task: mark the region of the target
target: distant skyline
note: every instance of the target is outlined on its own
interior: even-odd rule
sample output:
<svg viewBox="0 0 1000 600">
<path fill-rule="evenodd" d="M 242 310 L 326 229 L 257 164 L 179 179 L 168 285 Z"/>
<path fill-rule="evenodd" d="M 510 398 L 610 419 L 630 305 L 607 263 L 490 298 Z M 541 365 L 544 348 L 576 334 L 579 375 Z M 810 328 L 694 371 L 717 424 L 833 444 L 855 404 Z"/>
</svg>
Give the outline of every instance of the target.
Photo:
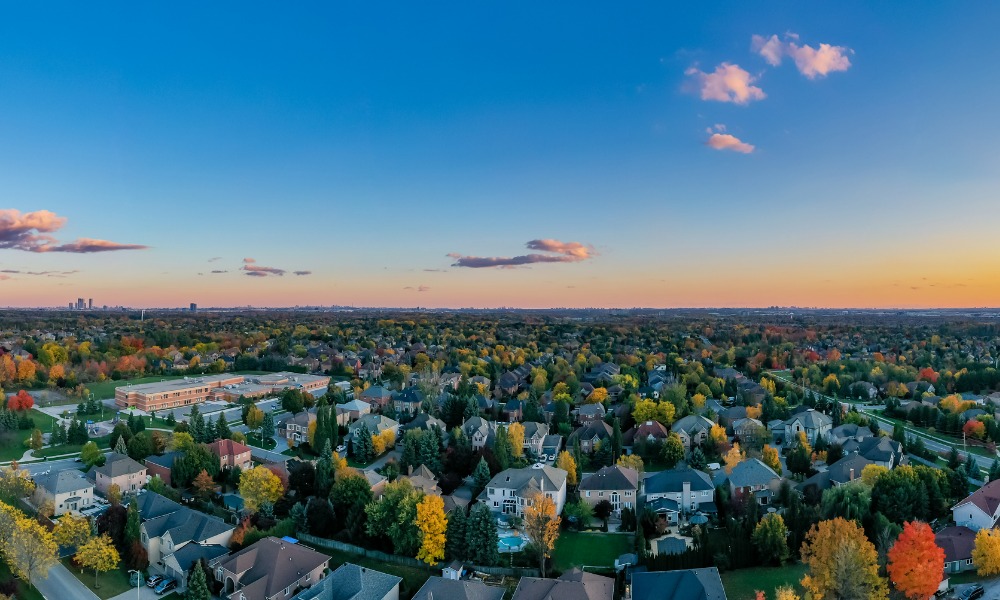
<svg viewBox="0 0 1000 600">
<path fill-rule="evenodd" d="M 994 117 L 1000 82 L 989 69 L 1000 57 L 992 36 L 1000 5 L 955 11 L 951 5 L 849 2 L 783 6 L 727 1 L 703 5 L 461 4 L 332 7 L 322 3 L 174 5 L 11 5 L 0 28 L 0 306 L 64 306 L 80 297 L 102 304 L 142 307 L 331 305 L 437 307 L 979 307 L 1000 305 L 1000 255 L 993 248 L 1000 216 L 1000 121 Z"/>
</svg>

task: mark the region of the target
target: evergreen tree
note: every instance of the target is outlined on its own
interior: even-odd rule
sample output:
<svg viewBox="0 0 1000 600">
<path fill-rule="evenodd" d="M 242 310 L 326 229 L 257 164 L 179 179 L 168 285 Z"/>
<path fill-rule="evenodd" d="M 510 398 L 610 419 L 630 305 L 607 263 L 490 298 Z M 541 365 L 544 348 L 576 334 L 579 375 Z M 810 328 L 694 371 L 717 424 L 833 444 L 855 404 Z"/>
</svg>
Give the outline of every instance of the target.
<svg viewBox="0 0 1000 600">
<path fill-rule="evenodd" d="M 611 441 L 611 461 L 617 460 L 618 457 L 621 456 L 623 447 L 623 440 L 621 428 L 620 419 L 615 417 L 613 421 L 613 429 Z"/>
<path fill-rule="evenodd" d="M 961 459 L 956 447 L 952 447 L 948 457 L 947 467 L 952 470 L 957 470 L 961 465 Z"/>
<path fill-rule="evenodd" d="M 328 438 L 333 448 L 336 448 L 339 444 L 339 426 L 337 420 L 336 409 L 333 405 L 328 408 L 327 418 L 326 421 L 328 429 Z"/>
<path fill-rule="evenodd" d="M 472 475 L 475 486 L 475 496 L 482 492 L 487 486 L 491 478 L 490 470 L 485 458 L 480 458 L 480 459 Z"/>
<path fill-rule="evenodd" d="M 127 455 L 127 445 L 126 440 L 124 435 L 119 435 L 114 447 L 114 452 L 123 455 Z"/>
<path fill-rule="evenodd" d="M 189 416 L 189 432 L 195 441 L 199 443 L 203 443 L 211 440 L 206 440 L 206 428 L 204 418 L 201 413 L 197 404 L 192 406 Z"/>
<path fill-rule="evenodd" d="M 434 435 L 432 431 L 424 431 L 419 440 L 419 454 L 421 463 L 436 473 L 440 473 L 441 469 L 440 452 L 438 438 Z"/>
<path fill-rule="evenodd" d="M 990 468 L 989 473 L 989 481 L 994 481 L 1000 478 L 1000 459 L 995 459 Z"/>
<path fill-rule="evenodd" d="M 979 467 L 971 452 L 970 454 L 968 452 L 965 467 L 966 474 L 968 478 L 976 480 L 982 480 L 982 475 Z"/>
<path fill-rule="evenodd" d="M 315 477 L 315 485 L 317 495 L 324 498 L 328 496 L 334 477 L 332 461 L 332 449 L 329 440 L 327 440 L 321 450 L 316 464 Z"/>
<path fill-rule="evenodd" d="M 232 432 L 222 412 L 221 411 L 216 422 L 215 432 L 218 439 L 230 439 L 232 435 Z"/>
<path fill-rule="evenodd" d="M 506 428 L 502 425 L 498 425 L 496 430 L 493 449 L 493 453 L 501 470 L 505 470 L 510 467 L 513 457 L 510 441 L 506 432 Z"/>
<path fill-rule="evenodd" d="M 446 556 L 451 560 L 464 560 L 467 554 L 467 547 L 466 543 L 467 533 L 467 523 L 468 519 L 466 515 L 464 507 L 458 506 L 448 516 L 446 535 Z"/>
<path fill-rule="evenodd" d="M 692 452 L 688 461 L 688 466 L 693 469 L 700 470 L 704 469 L 707 463 L 705 455 L 700 447 L 696 447 Z"/>
<path fill-rule="evenodd" d="M 138 502 L 133 500 L 128 507 L 124 538 L 126 548 L 131 548 L 134 542 L 140 542 L 140 516 L 138 508 Z"/>
<path fill-rule="evenodd" d="M 264 414 L 261 426 L 261 434 L 263 439 L 273 438 L 275 434 L 275 425 L 272 412 L 268 412 Z"/>
<path fill-rule="evenodd" d="M 191 573 L 188 579 L 188 585 L 186 593 L 187 600 L 211 600 L 211 593 L 209 589 L 204 569 L 200 565 L 196 565 L 191 569 Z"/>
<path fill-rule="evenodd" d="M 329 440 L 329 427 L 327 423 L 328 411 L 325 398 L 321 398 L 316 413 L 316 418 L 314 435 L 312 443 L 312 451 L 316 452 L 324 447 Z"/>
<path fill-rule="evenodd" d="M 475 505 L 468 519 L 466 530 L 466 547 L 467 559 L 473 564 L 479 566 L 493 566 L 499 562 L 499 556 L 498 547 L 499 541 L 496 522 L 489 508 L 483 502 Z"/>
<path fill-rule="evenodd" d="M 614 459 L 612 452 L 612 443 L 605 441 L 598 444 L 597 448 L 593 453 L 591 459 L 593 468 L 598 469 L 609 466 L 613 463 Z"/>
<path fill-rule="evenodd" d="M 357 459 L 362 462 L 366 463 L 374 457 L 374 448 L 370 431 L 366 425 L 362 424 L 355 432 L 353 443 L 353 451 Z"/>
</svg>

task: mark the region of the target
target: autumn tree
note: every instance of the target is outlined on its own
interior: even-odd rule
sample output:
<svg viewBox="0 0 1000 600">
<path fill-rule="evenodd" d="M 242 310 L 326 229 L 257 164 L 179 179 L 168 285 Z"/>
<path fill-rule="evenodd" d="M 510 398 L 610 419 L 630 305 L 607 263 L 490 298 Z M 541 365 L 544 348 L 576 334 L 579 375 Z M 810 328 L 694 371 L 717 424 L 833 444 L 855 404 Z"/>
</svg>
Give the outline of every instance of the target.
<svg viewBox="0 0 1000 600">
<path fill-rule="evenodd" d="M 556 507 L 552 498 L 538 491 L 528 501 L 525 507 L 523 516 L 525 532 L 538 552 L 542 577 L 545 578 L 546 568 L 546 560 L 554 549 L 559 533 L 560 518 L 556 513 Z"/>
<path fill-rule="evenodd" d="M 739 443 L 737 442 L 729 449 L 723 457 L 723 459 L 725 466 L 724 468 L 727 475 L 731 474 L 734 467 L 742 461 L 744 457 L 742 452 L 741 452 Z"/>
<path fill-rule="evenodd" d="M 640 456 L 633 454 L 629 455 L 622 455 L 618 460 L 616 464 L 620 467 L 632 469 L 638 473 L 640 482 L 643 478 L 644 470 L 644 461 Z"/>
<path fill-rule="evenodd" d="M 421 545 L 416 557 L 429 565 L 433 565 L 443 559 L 445 555 L 447 524 L 442 497 L 435 495 L 427 495 L 416 505 L 416 524 L 420 532 Z"/>
<path fill-rule="evenodd" d="M 55 565 L 58 559 L 58 549 L 53 534 L 35 520 L 26 517 L 18 511 L 13 511 L 9 535 L 5 536 L 2 544 L 3 556 L 14 575 L 30 585 L 33 578 L 46 577 L 50 568 Z"/>
<path fill-rule="evenodd" d="M 15 460 L 6 468 L 0 469 L 0 494 L 12 498 L 22 498 L 31 495 L 35 489 L 35 485 L 28 471 L 21 469 Z"/>
<path fill-rule="evenodd" d="M 925 600 L 933 595 L 941 581 L 944 568 L 945 552 L 936 545 L 934 532 L 927 523 L 916 521 L 904 523 L 903 530 L 888 553 L 887 572 L 896 589 L 912 600 Z"/>
<path fill-rule="evenodd" d="M 751 540 L 763 559 L 776 565 L 782 564 L 789 557 L 789 550 L 786 539 L 788 534 L 788 530 L 781 515 L 774 513 L 769 513 L 763 517 L 754 529 Z"/>
<path fill-rule="evenodd" d="M 567 472 L 567 485 L 574 486 L 578 484 L 576 473 L 577 466 L 575 460 L 570 452 L 565 450 L 560 452 L 556 462 L 557 467 Z M 487 484 L 489 479 L 487 478 Z"/>
<path fill-rule="evenodd" d="M 777 449 L 769 445 L 765 445 L 763 449 L 761 458 L 762 462 L 780 475 L 782 472 L 782 466 L 781 466 L 779 453 Z"/>
<path fill-rule="evenodd" d="M 679 462 L 684 459 L 685 451 L 683 442 L 678 434 L 671 432 L 663 445 L 661 452 L 661 456 L 667 469 L 672 469 Z"/>
<path fill-rule="evenodd" d="M 25 442 L 26 446 L 32 450 L 35 451 L 41 450 L 44 445 L 43 436 L 42 432 L 38 429 L 34 429 L 31 434 L 29 438 Z"/>
<path fill-rule="evenodd" d="M 98 578 L 99 573 L 109 571 L 116 568 L 120 560 L 119 554 L 110 537 L 105 534 L 91 540 L 79 548 L 75 556 L 77 562 L 84 567 L 94 569 L 95 575 L 95 588 L 99 587 Z"/>
<path fill-rule="evenodd" d="M 91 539 L 92 533 L 91 525 L 87 518 L 83 517 L 75 516 L 71 514 L 65 514 L 58 521 L 53 531 L 54 538 L 58 545 L 66 547 L 78 548 L 84 545 Z"/>
<path fill-rule="evenodd" d="M 260 428 L 263 422 L 264 414 L 262 410 L 255 406 L 251 406 L 247 412 L 244 421 L 249 431 L 253 432 Z"/>
<path fill-rule="evenodd" d="M 282 497 L 284 491 L 280 478 L 264 466 L 257 466 L 240 473 L 239 492 L 243 498 L 245 508 L 251 512 L 258 512 L 264 504 L 273 504 Z"/>
<path fill-rule="evenodd" d="M 801 600 L 800 596 L 799 596 L 791 586 L 783 586 L 775 589 L 775 600 Z"/>
<path fill-rule="evenodd" d="M 215 487 L 215 483 L 212 477 L 208 474 L 207 470 L 202 469 L 192 482 L 195 493 L 200 499 L 205 500 L 209 498 Z"/>
<path fill-rule="evenodd" d="M 980 576 L 992 576 L 1000 573 L 1000 530 L 996 529 L 980 529 L 976 534 L 972 556 L 973 564 L 976 566 L 977 572 Z"/>
<path fill-rule="evenodd" d="M 104 455 L 98 447 L 96 443 L 89 441 L 82 447 L 80 455 L 81 461 L 89 468 L 99 464 L 104 461 Z"/>
<path fill-rule="evenodd" d="M 808 572 L 800 583 L 815 598 L 833 598 L 877 600 L 885 600 L 888 596 L 888 588 L 885 580 L 879 576 L 876 547 L 865 537 L 863 529 L 855 522 L 839 518 L 816 523 L 806 535 L 800 552 L 802 560 L 808 567 Z"/>
<path fill-rule="evenodd" d="M 865 485 L 870 487 L 874 487 L 879 478 L 885 473 L 886 473 L 890 470 L 883 466 L 875 464 L 869 464 L 862 469 L 861 478 Z"/>
<path fill-rule="evenodd" d="M 511 454 L 516 458 L 521 458 L 524 454 L 524 448 L 523 450 L 525 432 L 524 427 L 520 422 L 513 422 L 507 429 L 507 435 L 510 442 Z"/>
</svg>

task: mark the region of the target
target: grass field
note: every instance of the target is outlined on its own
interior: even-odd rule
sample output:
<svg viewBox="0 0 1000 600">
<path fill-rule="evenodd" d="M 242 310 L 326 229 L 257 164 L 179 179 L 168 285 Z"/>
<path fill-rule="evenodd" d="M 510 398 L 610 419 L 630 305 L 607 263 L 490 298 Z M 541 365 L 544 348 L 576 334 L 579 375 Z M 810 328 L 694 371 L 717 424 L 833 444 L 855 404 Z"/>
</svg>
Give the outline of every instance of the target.
<svg viewBox="0 0 1000 600">
<path fill-rule="evenodd" d="M 247 433 L 247 445 L 253 446 L 267 450 L 273 450 L 276 446 L 276 441 L 272 438 L 265 439 L 266 445 L 262 445 L 260 435 L 256 433 Z"/>
<path fill-rule="evenodd" d="M 760 567 L 723 572 L 721 576 L 728 600 L 754 600 L 756 589 L 766 592 L 768 598 L 773 597 L 775 588 L 786 585 L 792 585 L 800 596 L 805 593 L 798 583 L 806 571 L 806 566 L 800 562 L 780 567 Z"/>
<path fill-rule="evenodd" d="M 103 600 L 107 600 L 124 592 L 136 589 L 129 583 L 129 575 L 126 570 L 116 569 L 102 573 L 97 576 L 97 588 L 95 584 L 95 577 L 93 569 L 85 569 L 81 572 L 80 568 L 73 566 L 69 558 L 63 558 L 62 562 L 70 572 L 88 588 Z"/>
<path fill-rule="evenodd" d="M 552 559 L 554 570 L 565 571 L 573 567 L 613 567 L 615 561 L 620 555 L 634 551 L 634 543 L 633 536 L 629 534 L 607 533 L 590 533 L 563 531 L 557 540 Z"/>
<path fill-rule="evenodd" d="M 34 453 L 34 457 L 46 457 L 57 456 L 65 454 L 79 454 L 82 449 L 82 445 L 62 445 L 52 448 L 44 448 Z M 106 448 L 110 447 L 110 435 L 94 438 L 90 438 L 101 448 Z"/>
</svg>

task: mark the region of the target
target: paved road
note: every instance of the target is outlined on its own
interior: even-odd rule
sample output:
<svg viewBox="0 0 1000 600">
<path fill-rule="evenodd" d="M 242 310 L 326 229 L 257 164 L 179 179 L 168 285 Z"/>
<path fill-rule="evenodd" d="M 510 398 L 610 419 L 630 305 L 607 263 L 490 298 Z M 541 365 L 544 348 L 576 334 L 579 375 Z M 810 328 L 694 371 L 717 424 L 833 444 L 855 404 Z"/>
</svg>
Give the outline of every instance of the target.
<svg viewBox="0 0 1000 600">
<path fill-rule="evenodd" d="M 49 470 L 58 471 L 69 469 L 80 469 L 84 464 L 75 461 L 71 456 L 71 458 L 56 460 L 32 463 L 21 465 L 23 469 L 27 470 L 32 476 Z"/>
<path fill-rule="evenodd" d="M 91 591 L 82 583 L 61 563 L 57 563 L 49 572 L 46 578 L 35 578 L 32 582 L 46 600 L 99 600 L 98 596 Z"/>
</svg>

